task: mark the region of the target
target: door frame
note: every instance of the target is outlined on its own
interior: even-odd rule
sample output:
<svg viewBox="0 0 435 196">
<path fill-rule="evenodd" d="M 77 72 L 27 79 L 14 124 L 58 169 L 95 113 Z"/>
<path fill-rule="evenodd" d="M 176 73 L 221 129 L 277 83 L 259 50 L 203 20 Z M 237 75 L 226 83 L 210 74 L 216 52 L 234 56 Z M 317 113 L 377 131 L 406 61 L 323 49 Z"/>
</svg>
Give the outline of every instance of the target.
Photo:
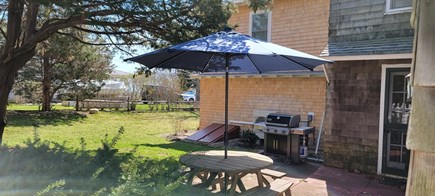
<svg viewBox="0 0 435 196">
<path fill-rule="evenodd" d="M 378 175 L 382 174 L 382 163 L 384 140 L 384 131 L 385 101 L 386 79 L 387 69 L 394 68 L 411 68 L 411 64 L 382 64 L 381 86 L 380 99 L 380 105 L 379 128 L 378 149 L 378 154 L 377 173 Z"/>
</svg>

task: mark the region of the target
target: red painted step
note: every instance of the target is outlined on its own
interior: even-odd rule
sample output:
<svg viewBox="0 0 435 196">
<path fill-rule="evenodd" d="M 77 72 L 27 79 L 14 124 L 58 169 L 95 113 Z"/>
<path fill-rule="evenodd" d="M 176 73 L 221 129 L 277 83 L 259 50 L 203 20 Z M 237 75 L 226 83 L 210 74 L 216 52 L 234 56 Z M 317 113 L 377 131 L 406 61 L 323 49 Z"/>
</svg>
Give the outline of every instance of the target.
<svg viewBox="0 0 435 196">
<path fill-rule="evenodd" d="M 197 132 L 186 138 L 187 140 L 196 141 L 200 140 L 201 139 L 218 129 L 224 126 L 225 125 L 221 124 L 214 123 L 202 129 L 197 131 Z"/>
</svg>

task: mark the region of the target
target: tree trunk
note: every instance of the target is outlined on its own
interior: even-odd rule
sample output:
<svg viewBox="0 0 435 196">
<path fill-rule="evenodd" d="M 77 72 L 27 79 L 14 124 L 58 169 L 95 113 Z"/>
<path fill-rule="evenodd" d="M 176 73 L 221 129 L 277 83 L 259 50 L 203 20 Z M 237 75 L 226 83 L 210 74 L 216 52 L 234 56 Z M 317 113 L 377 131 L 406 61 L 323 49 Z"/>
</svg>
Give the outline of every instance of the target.
<svg viewBox="0 0 435 196">
<path fill-rule="evenodd" d="M 0 76 L 0 145 L 2 144 L 2 140 L 5 126 L 6 126 L 6 110 L 8 102 L 8 97 L 10 92 L 11 92 L 14 81 L 14 76 L 15 74 L 8 73 L 7 71 L 3 71 L 3 69 L 1 69 Z M 4 66 L 1 63 L 0 66 Z"/>
<path fill-rule="evenodd" d="M 52 97 L 51 88 L 51 65 L 50 65 L 48 56 L 44 54 L 43 61 L 43 75 L 42 84 L 43 88 L 42 103 L 42 111 L 50 111 L 51 109 L 51 101 Z"/>
<path fill-rule="evenodd" d="M 0 120 L 0 146 L 2 143 L 3 135 L 5 126 L 7 122 L 6 117 L 6 112 L 8 101 L 8 97 L 10 92 L 11 92 L 13 84 L 14 84 L 14 80 L 16 72 L 12 72 L 7 69 L 0 69 Z M 0 67 L 3 68 L 3 67 L 7 67 L 7 65 L 3 64 L 0 63 Z"/>
<path fill-rule="evenodd" d="M 4 59 L 0 58 L 0 146 L 2 143 L 4 130 L 7 122 L 6 119 L 6 112 L 8 101 L 8 96 L 12 89 L 14 82 L 15 77 L 19 70 L 34 56 L 35 48 L 33 48 L 20 55 L 15 55 L 10 58 L 12 59 Z"/>
<path fill-rule="evenodd" d="M 79 99 L 77 95 L 75 102 L 76 100 L 76 111 L 79 111 Z"/>
</svg>

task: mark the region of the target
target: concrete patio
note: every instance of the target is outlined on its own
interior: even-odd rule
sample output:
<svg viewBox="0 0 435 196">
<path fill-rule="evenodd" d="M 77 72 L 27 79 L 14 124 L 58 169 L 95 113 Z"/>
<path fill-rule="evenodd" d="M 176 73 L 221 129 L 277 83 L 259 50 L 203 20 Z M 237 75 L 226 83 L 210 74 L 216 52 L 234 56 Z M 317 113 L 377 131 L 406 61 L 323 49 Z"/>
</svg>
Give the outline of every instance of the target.
<svg viewBox="0 0 435 196">
<path fill-rule="evenodd" d="M 286 177 L 295 180 L 291 190 L 293 196 L 322 195 L 335 195 L 378 196 L 398 196 L 405 195 L 404 187 L 400 187 L 396 185 L 386 185 L 380 183 L 381 176 L 353 173 L 341 169 L 323 166 L 320 164 L 310 162 L 294 165 L 288 165 L 278 158 L 274 158 L 274 164 L 268 168 L 287 173 Z M 251 174 L 244 177 L 242 180 L 245 186 L 248 190 L 257 186 L 256 175 Z M 214 195 L 220 195 L 219 186 L 216 190 L 207 193 Z M 199 179 L 195 179 L 194 184 L 199 183 Z M 269 180 L 273 180 L 268 177 L 265 177 Z M 192 190 L 192 193 L 197 191 Z"/>
<path fill-rule="evenodd" d="M 374 195 L 396 196 L 405 195 L 405 191 L 397 187 L 378 183 L 379 178 L 377 176 L 371 175 L 358 174 L 345 171 L 341 169 L 321 166 L 317 171 L 307 178 L 294 185 L 292 189 L 292 195 L 305 195 L 303 196 L 312 195 L 347 195 L 376 196 Z"/>
</svg>

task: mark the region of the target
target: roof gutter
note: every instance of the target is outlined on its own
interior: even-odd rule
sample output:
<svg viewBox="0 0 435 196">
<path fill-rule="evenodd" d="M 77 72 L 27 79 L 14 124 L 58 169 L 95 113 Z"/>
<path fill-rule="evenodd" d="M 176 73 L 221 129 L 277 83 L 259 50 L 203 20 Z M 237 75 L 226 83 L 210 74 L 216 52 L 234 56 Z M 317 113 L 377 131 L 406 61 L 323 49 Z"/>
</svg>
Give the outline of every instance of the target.
<svg viewBox="0 0 435 196">
<path fill-rule="evenodd" d="M 321 56 L 321 58 L 334 61 L 351 61 L 370 60 L 382 60 L 401 59 L 411 59 L 413 58 L 413 54 L 411 53 L 406 53 L 402 54 L 390 54 L 370 55 L 363 55 L 343 56 Z"/>
</svg>

